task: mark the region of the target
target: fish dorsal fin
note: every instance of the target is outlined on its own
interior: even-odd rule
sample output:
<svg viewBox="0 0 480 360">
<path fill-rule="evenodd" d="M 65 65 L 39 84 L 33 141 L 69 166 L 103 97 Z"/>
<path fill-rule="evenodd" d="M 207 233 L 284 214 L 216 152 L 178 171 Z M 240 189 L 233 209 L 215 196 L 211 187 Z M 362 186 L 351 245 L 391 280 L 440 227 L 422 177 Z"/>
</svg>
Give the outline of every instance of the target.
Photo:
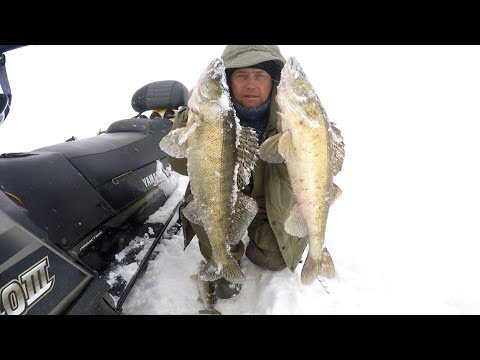
<svg viewBox="0 0 480 360">
<path fill-rule="evenodd" d="M 278 150 L 278 144 L 279 140 L 283 133 L 279 133 L 269 138 L 260 146 L 259 153 L 259 157 L 264 161 L 271 163 L 281 163 L 285 160 L 280 154 Z"/>
<path fill-rule="evenodd" d="M 295 204 L 291 210 L 290 214 L 285 223 L 284 227 L 286 232 L 294 236 L 300 237 L 304 237 L 308 235 L 308 230 L 307 225 L 303 216 L 300 211 L 298 204 Z"/>
<path fill-rule="evenodd" d="M 332 204 L 341 196 L 342 192 L 342 191 L 339 186 L 338 186 L 334 183 L 333 182 L 332 189 L 332 193 L 331 200 L 330 204 Z"/>
<path fill-rule="evenodd" d="M 187 158 L 187 145 L 186 141 L 181 141 L 186 135 L 189 129 L 183 128 L 179 128 L 174 130 L 173 130 L 166 135 L 162 138 L 159 144 L 160 149 L 164 151 L 167 154 L 175 158 Z"/>
<path fill-rule="evenodd" d="M 255 165 L 256 160 L 258 153 L 258 139 L 256 133 L 254 129 L 249 127 L 240 127 L 240 134 L 236 153 L 237 157 L 238 168 L 237 177 L 237 186 L 240 191 L 249 183 L 251 173 Z"/>
<path fill-rule="evenodd" d="M 239 243 L 242 238 L 247 230 L 248 227 L 257 213 L 258 209 L 258 205 L 254 199 L 240 192 L 237 196 L 237 199 L 232 216 L 232 218 L 228 235 L 227 242 L 232 245 Z"/>
<path fill-rule="evenodd" d="M 182 211 L 185 217 L 191 222 L 196 224 L 201 225 L 203 224 L 200 216 L 198 206 L 196 200 L 193 200 L 184 207 Z"/>
<path fill-rule="evenodd" d="M 332 163 L 333 175 L 335 175 L 341 171 L 345 155 L 343 137 L 341 134 L 340 130 L 336 127 L 334 123 L 329 123 L 333 131 L 332 133 L 333 147 L 333 159 Z"/>
<path fill-rule="evenodd" d="M 291 132 L 288 129 L 287 131 L 283 133 L 278 142 L 278 150 L 281 155 L 285 160 L 287 162 L 295 162 L 299 161 L 297 157 L 295 149 L 293 144 Z"/>
</svg>

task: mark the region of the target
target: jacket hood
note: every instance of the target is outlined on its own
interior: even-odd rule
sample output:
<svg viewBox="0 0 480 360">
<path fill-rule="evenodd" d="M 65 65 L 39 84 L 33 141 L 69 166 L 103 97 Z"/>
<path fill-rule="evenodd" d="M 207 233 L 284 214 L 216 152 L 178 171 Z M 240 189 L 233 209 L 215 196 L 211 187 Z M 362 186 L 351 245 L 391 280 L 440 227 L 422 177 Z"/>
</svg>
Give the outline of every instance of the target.
<svg viewBox="0 0 480 360">
<path fill-rule="evenodd" d="M 267 61 L 275 60 L 281 69 L 286 62 L 277 45 L 228 45 L 224 50 L 222 57 L 226 69 L 249 67 Z"/>
</svg>

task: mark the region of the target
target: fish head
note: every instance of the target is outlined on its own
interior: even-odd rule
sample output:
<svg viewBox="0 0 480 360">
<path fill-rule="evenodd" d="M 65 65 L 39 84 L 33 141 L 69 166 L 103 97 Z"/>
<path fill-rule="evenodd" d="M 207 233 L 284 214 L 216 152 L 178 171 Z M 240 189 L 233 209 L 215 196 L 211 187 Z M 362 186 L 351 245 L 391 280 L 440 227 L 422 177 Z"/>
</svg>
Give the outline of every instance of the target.
<svg viewBox="0 0 480 360">
<path fill-rule="evenodd" d="M 298 60 L 294 57 L 289 57 L 281 72 L 281 78 L 277 90 L 278 95 L 277 100 L 282 113 L 289 112 L 299 113 L 303 115 L 304 118 L 313 119 L 321 119 L 323 114 L 320 101 L 312 85 L 309 81 Z"/>
<path fill-rule="evenodd" d="M 198 119 L 205 121 L 211 121 L 223 116 L 233 107 L 229 95 L 229 89 L 227 83 L 224 63 L 222 59 L 215 58 L 203 72 L 200 77 L 197 84 L 194 88 L 188 102 L 188 106 L 191 112 L 197 115 Z"/>
</svg>

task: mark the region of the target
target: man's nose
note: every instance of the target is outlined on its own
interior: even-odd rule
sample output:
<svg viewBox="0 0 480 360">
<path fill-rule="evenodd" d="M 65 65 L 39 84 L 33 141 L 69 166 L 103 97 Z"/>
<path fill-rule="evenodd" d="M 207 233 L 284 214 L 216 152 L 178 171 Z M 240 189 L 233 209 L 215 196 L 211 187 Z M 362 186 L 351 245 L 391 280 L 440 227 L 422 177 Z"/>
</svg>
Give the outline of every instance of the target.
<svg viewBox="0 0 480 360">
<path fill-rule="evenodd" d="M 257 83 L 254 77 L 248 77 L 246 80 L 246 86 L 249 87 L 256 87 L 257 85 Z"/>
</svg>

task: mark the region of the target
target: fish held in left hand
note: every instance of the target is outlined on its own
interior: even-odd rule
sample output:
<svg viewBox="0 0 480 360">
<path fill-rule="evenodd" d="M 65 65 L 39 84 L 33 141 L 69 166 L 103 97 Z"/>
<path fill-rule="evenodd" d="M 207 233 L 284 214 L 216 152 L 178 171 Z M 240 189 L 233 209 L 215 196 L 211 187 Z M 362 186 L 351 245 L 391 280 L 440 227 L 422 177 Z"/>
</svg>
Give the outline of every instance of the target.
<svg viewBox="0 0 480 360">
<path fill-rule="evenodd" d="M 213 281 L 223 277 L 230 282 L 239 284 L 247 280 L 238 263 L 231 255 L 229 251 L 230 246 L 239 242 L 258 211 L 258 207 L 255 200 L 240 191 L 248 184 L 258 153 L 258 140 L 254 129 L 241 126 L 230 98 L 223 59 L 214 59 L 202 74 L 188 102 L 189 112 L 186 126 L 172 131 L 160 141 L 160 146 L 163 151 L 176 158 L 187 158 L 187 168 L 194 200 L 183 209 L 183 213 L 188 220 L 204 227 L 212 248 L 212 256 L 199 274 L 200 280 Z"/>
<path fill-rule="evenodd" d="M 301 275 L 301 282 L 307 285 L 312 283 L 319 274 L 332 279 L 335 275 L 335 268 L 329 252 L 324 246 L 326 225 L 330 206 L 341 194 L 340 188 L 333 183 L 333 177 L 341 170 L 345 153 L 343 139 L 339 130 L 329 121 L 317 95 L 296 58 L 290 56 L 282 70 L 276 98 L 281 121 L 280 132 L 266 140 L 259 148 L 259 157 L 268 163 L 281 163 L 285 160 L 296 202 L 284 224 L 285 232 L 295 236 L 302 237 L 308 236 L 308 254 Z"/>
</svg>

